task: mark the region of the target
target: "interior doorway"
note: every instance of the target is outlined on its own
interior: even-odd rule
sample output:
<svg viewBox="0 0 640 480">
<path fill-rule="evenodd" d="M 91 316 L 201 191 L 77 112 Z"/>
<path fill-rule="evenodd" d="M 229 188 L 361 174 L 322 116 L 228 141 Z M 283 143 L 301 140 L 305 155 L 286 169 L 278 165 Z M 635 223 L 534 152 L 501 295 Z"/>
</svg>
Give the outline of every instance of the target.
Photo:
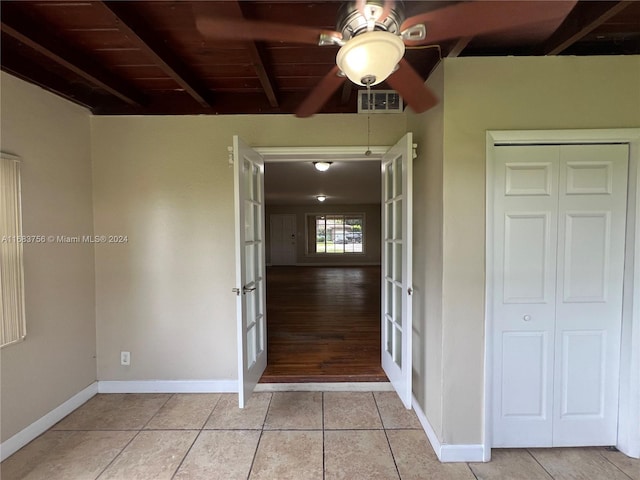
<svg viewBox="0 0 640 480">
<path fill-rule="evenodd" d="M 349 147 L 253 148 L 234 135 L 230 156 L 234 169 L 236 251 L 236 286 L 232 289 L 236 295 L 238 338 L 238 404 L 242 409 L 267 367 L 266 280 L 265 244 L 269 241 L 265 231 L 266 216 L 264 179 L 265 163 L 273 161 L 279 156 L 294 164 L 303 162 L 307 159 L 338 159 L 347 165 L 355 160 L 380 162 L 373 175 L 379 187 L 362 189 L 381 199 L 376 213 L 368 217 L 380 225 L 378 234 L 367 235 L 365 213 L 314 213 L 303 220 L 305 239 L 304 247 L 310 259 L 325 256 L 336 259 L 348 259 L 350 255 L 357 254 L 366 259 L 366 252 L 380 253 L 376 264 L 381 266 L 380 311 L 380 350 L 382 367 L 391 385 L 407 409 L 412 407 L 412 227 L 412 163 L 416 155 L 412 134 L 408 132 L 392 147 Z M 363 177 L 358 177 L 349 185 L 353 191 L 361 186 Z M 320 204 L 334 195 L 321 193 L 314 197 Z M 351 242 L 361 244 L 357 250 L 354 245 L 345 246 L 349 237 Z M 289 177 L 286 181 L 298 183 L 296 177 Z M 381 245 L 372 249 L 375 241 Z M 318 167 L 310 162 L 312 168 Z"/>
<path fill-rule="evenodd" d="M 381 188 L 380 161 L 342 162 L 338 159 L 332 161 L 329 171 L 319 171 L 313 166 L 318 159 L 306 159 L 298 162 L 265 162 L 265 194 L 267 261 L 266 277 L 267 363 L 261 382 L 278 383 L 366 381 L 387 381 L 381 362 L 381 244 Z M 280 253 L 287 249 L 289 257 L 285 259 Z M 326 197 L 323 203 L 317 200 L 320 195 Z"/>
</svg>

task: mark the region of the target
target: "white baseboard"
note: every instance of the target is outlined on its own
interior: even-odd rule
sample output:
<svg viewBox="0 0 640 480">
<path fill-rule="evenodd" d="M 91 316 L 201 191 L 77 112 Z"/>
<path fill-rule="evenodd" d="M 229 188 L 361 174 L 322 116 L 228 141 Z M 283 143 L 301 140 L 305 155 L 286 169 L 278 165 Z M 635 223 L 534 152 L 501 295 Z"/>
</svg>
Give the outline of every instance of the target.
<svg viewBox="0 0 640 480">
<path fill-rule="evenodd" d="M 442 444 L 415 397 L 414 395 L 412 398 L 412 406 L 427 436 L 427 437 L 439 460 L 444 463 L 457 462 L 484 462 L 488 461 L 490 457 L 484 457 L 485 450 L 483 444 Z"/>
<path fill-rule="evenodd" d="M 466 444 L 448 445 L 446 444 L 441 447 L 440 461 L 444 463 L 455 462 L 485 462 L 484 449 L 483 444 Z"/>
<path fill-rule="evenodd" d="M 294 391 L 329 391 L 366 392 L 394 391 L 390 382 L 347 382 L 325 383 L 311 383 L 261 383 L 256 385 L 255 392 L 271 392 Z"/>
<path fill-rule="evenodd" d="M 94 382 L 84 389 L 27 427 L 8 439 L 0 445 L 0 461 L 3 461 L 18 450 L 36 438 L 90 399 L 98 393 L 98 383 Z"/>
<path fill-rule="evenodd" d="M 98 381 L 98 392 L 101 393 L 237 393 L 238 389 L 238 384 L 237 380 L 143 380 L 139 381 Z"/>
</svg>

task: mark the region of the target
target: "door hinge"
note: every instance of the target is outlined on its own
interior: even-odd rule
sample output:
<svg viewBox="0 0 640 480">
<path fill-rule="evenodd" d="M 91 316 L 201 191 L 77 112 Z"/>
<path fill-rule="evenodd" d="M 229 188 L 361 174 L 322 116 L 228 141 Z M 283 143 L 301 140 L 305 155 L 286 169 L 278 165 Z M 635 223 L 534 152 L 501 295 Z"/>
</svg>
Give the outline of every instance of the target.
<svg viewBox="0 0 640 480">
<path fill-rule="evenodd" d="M 228 162 L 231 167 L 234 165 L 234 150 L 232 146 L 228 146 L 227 148 L 228 152 Z"/>
</svg>

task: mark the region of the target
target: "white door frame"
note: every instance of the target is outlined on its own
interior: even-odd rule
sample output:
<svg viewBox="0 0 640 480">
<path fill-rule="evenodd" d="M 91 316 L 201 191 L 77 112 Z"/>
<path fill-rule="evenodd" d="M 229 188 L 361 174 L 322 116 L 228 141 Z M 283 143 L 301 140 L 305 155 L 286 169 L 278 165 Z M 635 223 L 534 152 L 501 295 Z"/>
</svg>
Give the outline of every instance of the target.
<svg viewBox="0 0 640 480">
<path fill-rule="evenodd" d="M 627 228 L 625 254 L 625 268 L 620 375 L 620 390 L 617 449 L 634 458 L 640 458 L 640 371 L 640 127 L 619 129 L 502 131 L 486 131 L 486 232 L 485 255 L 485 329 L 484 352 L 484 396 L 483 461 L 489 461 L 491 457 L 492 439 L 491 435 L 492 419 L 492 368 L 493 294 L 492 290 L 493 280 L 492 270 L 493 260 L 493 194 L 494 182 L 493 150 L 496 144 L 550 144 L 627 143 L 630 147 L 629 180 L 627 208 Z"/>
</svg>

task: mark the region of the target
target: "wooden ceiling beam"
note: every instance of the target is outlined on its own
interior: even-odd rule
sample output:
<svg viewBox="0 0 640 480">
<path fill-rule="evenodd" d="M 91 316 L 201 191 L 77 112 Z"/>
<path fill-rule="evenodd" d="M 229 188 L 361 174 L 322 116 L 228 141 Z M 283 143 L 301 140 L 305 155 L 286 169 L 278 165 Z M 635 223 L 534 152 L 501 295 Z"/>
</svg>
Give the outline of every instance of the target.
<svg viewBox="0 0 640 480">
<path fill-rule="evenodd" d="M 138 15 L 131 11 L 131 6 L 127 2 L 111 1 L 98 2 L 115 17 L 119 30 L 147 55 L 170 77 L 177 83 L 193 98 L 202 106 L 207 107 L 213 105 L 212 93 L 204 84 L 167 45 L 163 39 L 159 38 L 157 34 L 151 30 L 145 21 Z"/>
<path fill-rule="evenodd" d="M 33 18 L 24 16 L 18 12 L 8 9 L 3 5 L 1 24 L 1 31 L 49 59 L 61 65 L 74 73 L 118 98 L 128 104 L 136 106 L 144 105 L 145 98 L 141 93 L 119 78 L 113 75 L 94 62 L 85 54 L 80 52 L 64 42 L 58 37 L 47 31 L 45 27 L 37 22 Z"/>
<path fill-rule="evenodd" d="M 10 52 L 3 51 L 1 69 L 8 73 L 31 83 L 34 83 L 44 89 L 72 102 L 92 110 L 100 102 L 89 94 L 84 94 L 75 86 L 68 81 L 41 67 L 32 62 L 27 61 L 23 58 Z"/>
<path fill-rule="evenodd" d="M 598 27 L 633 3 L 633 1 L 625 0 L 627 1 L 598 1 L 578 2 L 557 30 L 534 52 L 540 55 L 556 55 L 561 53 L 572 45 L 579 41 Z"/>
<path fill-rule="evenodd" d="M 194 102 L 184 101 L 189 98 L 184 91 L 151 96 L 148 104 L 143 108 L 113 102 L 109 103 L 104 102 L 94 110 L 94 115 L 134 115 L 138 114 L 151 115 L 168 115 L 223 114 L 293 114 L 308 94 L 307 92 L 282 92 L 279 107 L 272 107 L 269 103 L 263 92 L 239 93 L 226 93 L 216 98 L 216 104 L 212 107 L 203 107 Z M 319 113 L 352 113 L 356 112 L 355 97 L 346 105 L 340 105 L 339 96 L 332 96 Z"/>
<path fill-rule="evenodd" d="M 271 77 L 267 71 L 264 60 L 264 53 L 260 52 L 264 50 L 254 42 L 248 42 L 247 46 L 253 66 L 264 91 L 272 107 L 278 107 L 279 103 L 273 84 Z"/>
<path fill-rule="evenodd" d="M 263 49 L 254 41 L 247 41 L 246 44 L 250 57 L 253 66 L 271 107 L 278 107 L 279 103 L 272 78 L 272 75 L 269 73 L 265 59 L 266 56 Z M 233 3 L 236 16 L 240 19 L 244 19 L 245 18 L 240 1 L 236 0 Z"/>
</svg>

